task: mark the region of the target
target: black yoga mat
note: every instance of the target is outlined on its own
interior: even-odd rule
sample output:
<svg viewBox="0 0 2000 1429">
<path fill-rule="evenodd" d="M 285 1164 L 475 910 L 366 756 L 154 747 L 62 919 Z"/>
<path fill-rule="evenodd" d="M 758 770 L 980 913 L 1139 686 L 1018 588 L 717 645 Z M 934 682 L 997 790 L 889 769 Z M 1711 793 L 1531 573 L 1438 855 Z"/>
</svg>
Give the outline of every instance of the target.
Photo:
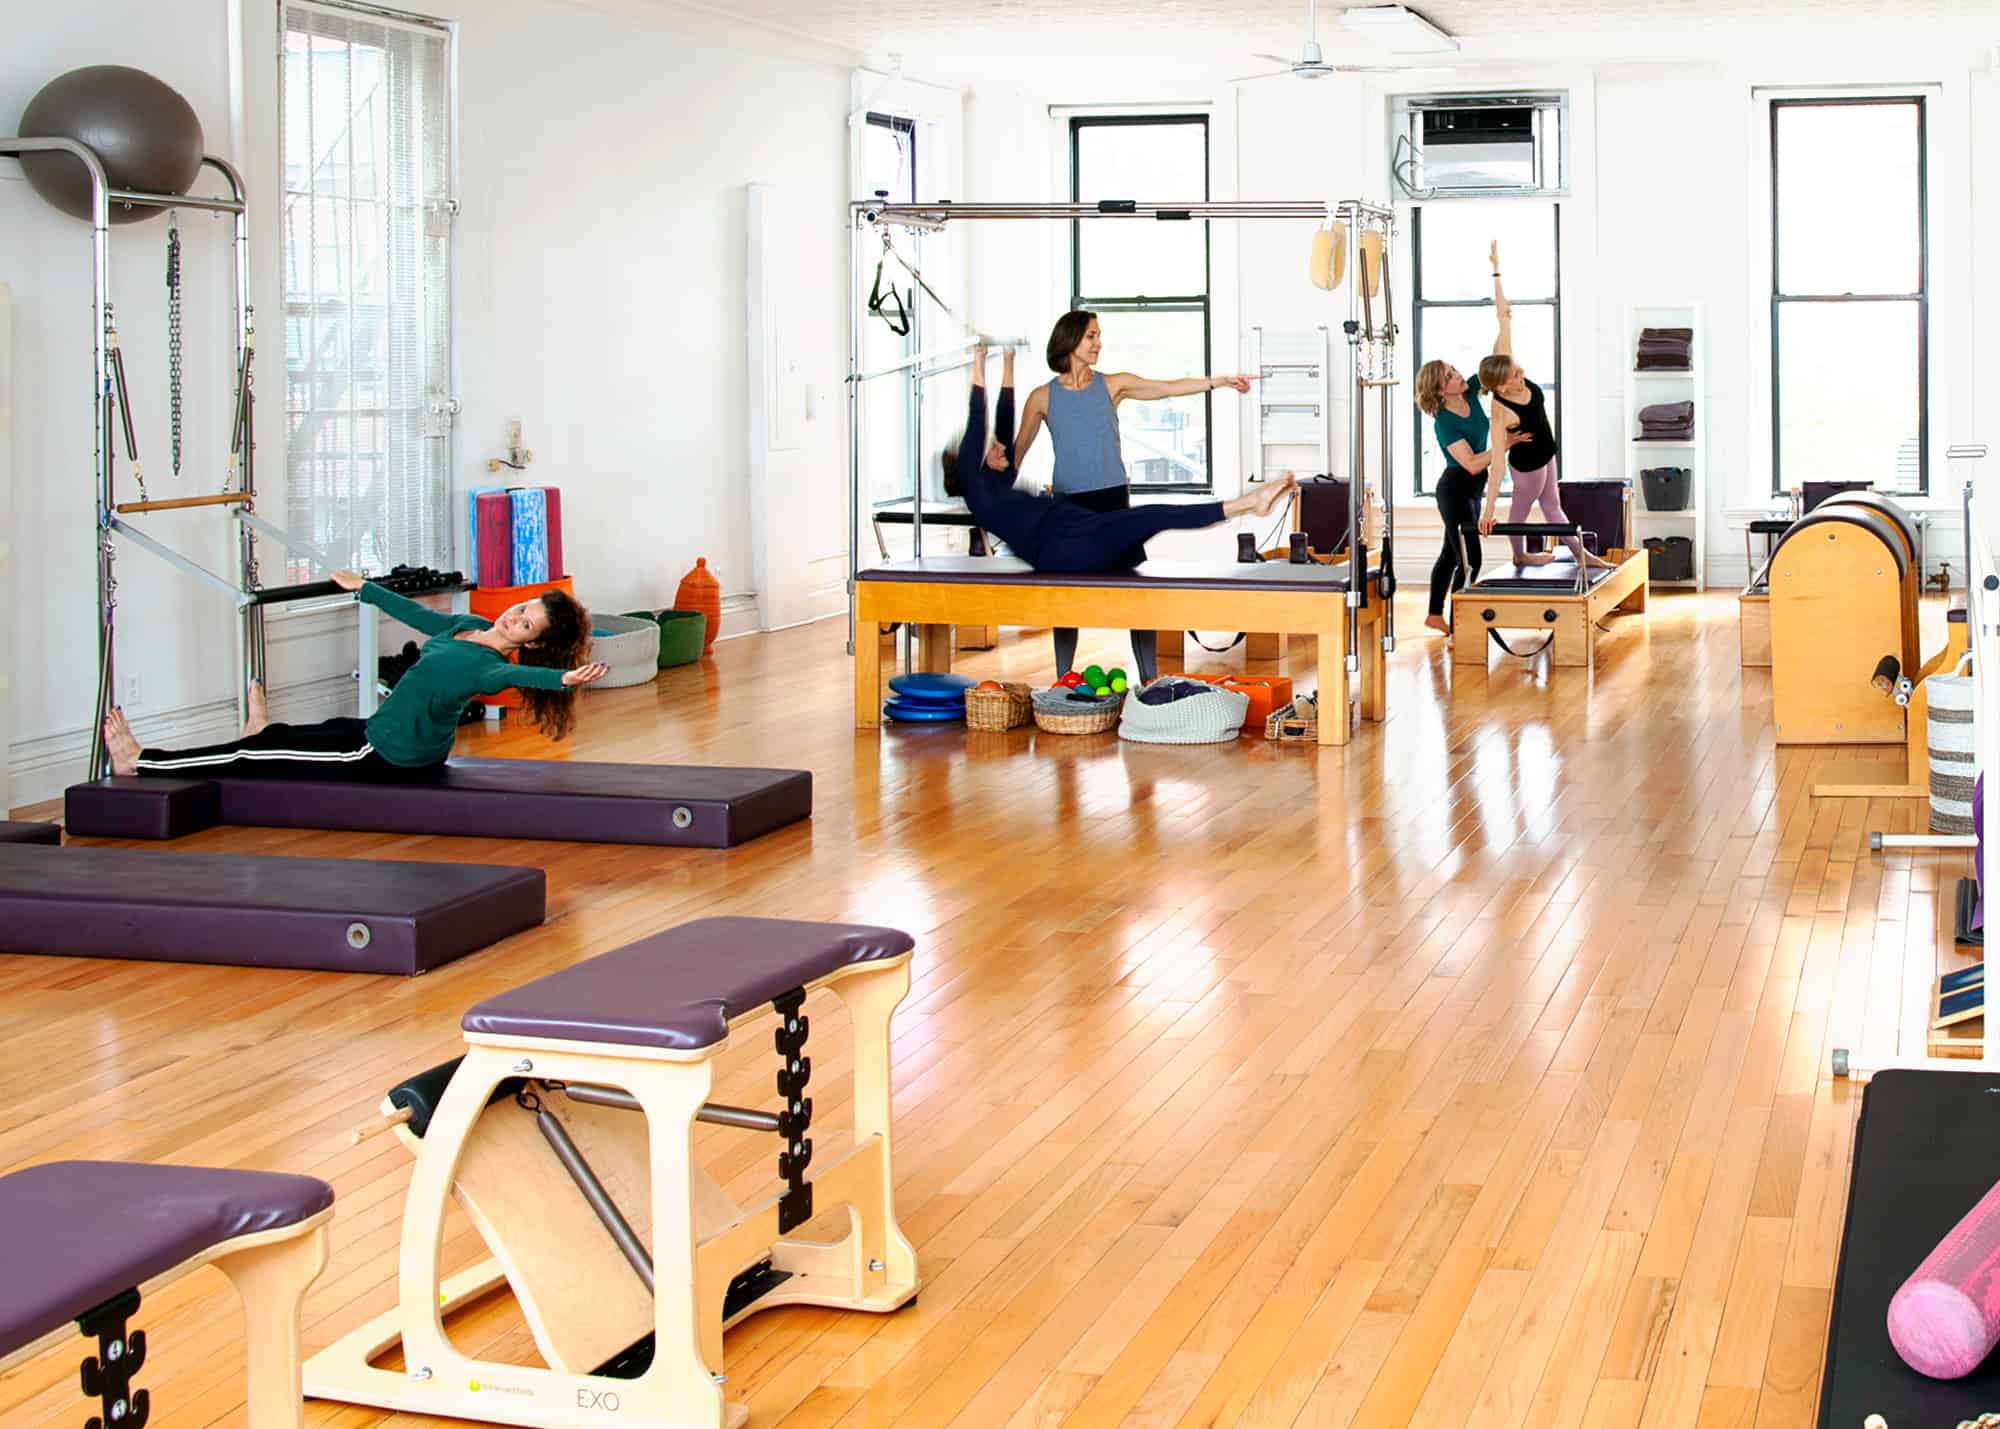
<svg viewBox="0 0 2000 1429">
<path fill-rule="evenodd" d="M 2000 1178 L 2000 1076 L 1972 1072 L 1891 1070 L 1875 1075 L 1866 1087 L 1855 1140 L 1849 1200 L 1832 1306 L 1818 1422 L 1822 1429 L 1858 1429 L 1868 1414 L 1882 1414 L 1891 1429 L 1945 1429 L 2000 1406 L 2000 1350 L 1963 1380 L 1931 1381 L 1902 1363 L 1889 1341 L 1884 1318 L 1891 1297 L 1940 1240 Z"/>
</svg>

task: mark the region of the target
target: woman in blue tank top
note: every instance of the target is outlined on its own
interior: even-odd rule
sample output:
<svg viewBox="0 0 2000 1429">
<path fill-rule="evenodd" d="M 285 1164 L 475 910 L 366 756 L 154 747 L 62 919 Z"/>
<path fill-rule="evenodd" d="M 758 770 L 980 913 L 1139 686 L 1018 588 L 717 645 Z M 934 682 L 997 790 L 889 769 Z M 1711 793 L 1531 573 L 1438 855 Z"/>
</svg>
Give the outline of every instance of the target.
<svg viewBox="0 0 2000 1429">
<path fill-rule="evenodd" d="M 1046 359 L 1056 379 L 1030 393 L 1021 413 L 1020 432 L 1013 449 L 1013 467 L 1017 472 L 1043 424 L 1048 426 L 1055 448 L 1054 490 L 1057 495 L 1098 512 L 1120 511 L 1130 507 L 1130 487 L 1120 444 L 1117 409 L 1124 400 L 1155 400 L 1227 388 L 1246 393 L 1254 378 L 1243 375 L 1154 380 L 1127 373 L 1101 374 L 1094 369 L 1102 348 L 1101 328 L 1095 313 L 1073 309 L 1057 321 L 1048 340 Z M 1136 666 L 1150 680 L 1156 667 L 1156 633 L 1136 630 L 1130 633 Z M 1068 672 L 1073 666 L 1078 631 L 1061 627 L 1054 632 L 1058 675 Z M 1137 565 L 1144 557 L 1143 548 L 1133 548 L 1116 566 Z"/>
</svg>

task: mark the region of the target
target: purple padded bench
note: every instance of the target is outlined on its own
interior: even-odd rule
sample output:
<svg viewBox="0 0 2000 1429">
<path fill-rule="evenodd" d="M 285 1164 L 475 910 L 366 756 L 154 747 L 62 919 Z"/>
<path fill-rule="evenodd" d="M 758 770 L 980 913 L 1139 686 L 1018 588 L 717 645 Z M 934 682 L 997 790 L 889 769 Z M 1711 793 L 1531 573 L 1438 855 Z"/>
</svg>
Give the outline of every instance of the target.
<svg viewBox="0 0 2000 1429">
<path fill-rule="evenodd" d="M 236 1283 L 245 1305 L 249 1421 L 253 1429 L 297 1426 L 302 1420 L 298 1343 L 302 1294 L 325 1263 L 333 1193 L 325 1183 L 309 1177 L 259 1172 L 112 1162 L 66 1161 L 37 1165 L 0 1179 L 0 1373 L 59 1344 L 75 1328 L 96 1342 L 96 1353 L 82 1360 L 82 1390 L 102 1403 L 96 1422 L 139 1429 L 151 1413 L 150 1394 L 131 1384 L 146 1363 L 146 1335 L 126 1328 L 140 1306 L 141 1287 L 149 1291 L 203 1265 L 214 1264 Z"/>
<path fill-rule="evenodd" d="M 0 845 L 0 952 L 135 959 L 407 975 L 422 973 L 544 922 L 547 880 L 540 869 L 503 866 L 172 852 L 141 849 Z"/>
<path fill-rule="evenodd" d="M 438 778 L 391 785 L 334 780 L 281 780 L 229 775 L 204 779 L 115 777 L 73 786 L 66 793 L 66 826 L 73 836 L 168 840 L 220 824 L 714 848 L 731 847 L 811 816 L 812 776 L 802 770 L 594 763 L 541 760 L 453 759 Z"/>
<path fill-rule="evenodd" d="M 465 1055 L 392 1089 L 382 1109 L 418 1162 L 404 1210 L 397 1307 L 351 1332 L 307 1363 L 304 1385 L 311 1396 L 442 1417 L 490 1417 L 490 1395 L 469 1396 L 467 1384 L 521 1383 L 533 1401 L 508 1406 L 522 1423 L 600 1423 L 573 1410 L 630 1390 L 620 1371 L 647 1364 L 655 1396 L 646 1422 L 719 1425 L 741 1421 L 721 1400 L 725 1328 L 743 1317 L 780 1305 L 808 1305 L 888 1314 L 918 1293 L 916 1254 L 893 1214 L 891 1016 L 909 987 L 913 938 L 885 927 L 724 916 L 687 923 L 485 999 L 464 1015 Z M 815 1154 L 807 994 L 822 987 L 845 1003 L 852 1052 L 851 1133 Z M 525 1382 L 516 1368 L 481 1361 L 439 1323 L 504 1281 L 519 1303 L 547 1372 Z M 698 1120 L 772 1138 L 777 1158 L 777 1191 L 740 1206 L 691 1158 L 689 1129 Z M 747 1020 L 775 1013 L 772 1109 L 709 1103 L 715 1058 Z M 472 1218 L 494 1259 L 445 1282 L 438 1278 L 447 1206 L 456 1201 Z M 792 1232 L 845 1206 L 850 1235 L 837 1254 Z M 655 1212 L 649 1239 L 638 1235 L 620 1202 L 651 1185 Z M 695 1333 L 649 1342 L 670 1304 L 693 1311 Z M 407 1363 L 431 1368 L 423 1379 L 375 1366 L 399 1342 Z"/>
<path fill-rule="evenodd" d="M 0 820 L 0 844 L 61 845 L 61 825 L 45 822 Z"/>
</svg>

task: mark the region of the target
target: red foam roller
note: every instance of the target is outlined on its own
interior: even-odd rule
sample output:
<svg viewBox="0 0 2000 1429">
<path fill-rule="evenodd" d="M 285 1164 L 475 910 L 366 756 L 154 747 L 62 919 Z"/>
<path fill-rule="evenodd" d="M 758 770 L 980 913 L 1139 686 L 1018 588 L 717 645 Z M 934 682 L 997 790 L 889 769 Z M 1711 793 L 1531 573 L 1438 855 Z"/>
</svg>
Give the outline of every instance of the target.
<svg viewBox="0 0 2000 1429">
<path fill-rule="evenodd" d="M 2000 1183 L 1996 1183 L 1939 1243 L 1891 1299 L 1887 1314 L 1887 1329 L 1896 1352 L 1912 1369 L 1936 1379 L 1957 1379 L 1975 1370 L 2000 1341 Z"/>
<path fill-rule="evenodd" d="M 513 585 L 513 520 L 510 496 L 503 490 L 494 492 L 482 492 L 476 495 L 475 528 L 478 547 L 476 567 L 481 587 L 505 587 Z"/>
</svg>

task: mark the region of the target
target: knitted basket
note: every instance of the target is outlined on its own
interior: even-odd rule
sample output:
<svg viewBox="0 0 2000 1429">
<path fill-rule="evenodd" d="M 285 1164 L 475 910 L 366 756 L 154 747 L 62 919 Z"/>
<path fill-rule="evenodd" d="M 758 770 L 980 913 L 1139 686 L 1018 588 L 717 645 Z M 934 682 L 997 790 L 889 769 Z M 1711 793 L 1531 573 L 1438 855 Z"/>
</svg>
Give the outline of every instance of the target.
<svg viewBox="0 0 2000 1429">
<path fill-rule="evenodd" d="M 594 627 L 590 659 L 610 666 L 609 673 L 591 687 L 601 689 L 636 685 L 654 679 L 658 674 L 659 626 L 652 620 L 641 616 L 593 615 L 592 622 Z"/>
<path fill-rule="evenodd" d="M 1972 806 L 1976 753 L 1974 717 L 1974 683 L 1969 675 L 1937 674 L 1924 681 L 1928 705 L 1928 741 L 1931 832 L 1966 836 L 1972 833 Z"/>
<path fill-rule="evenodd" d="M 1036 691 L 1031 698 L 1033 720 L 1039 730 L 1059 734 L 1091 734 L 1109 730 L 1118 723 L 1121 704 L 1126 703 L 1123 695 L 1109 696 L 1088 705 L 1068 698 L 1069 690 Z"/>
<path fill-rule="evenodd" d="M 1128 700 L 1120 724 L 1120 738 L 1141 742 L 1167 744 L 1221 743 L 1235 739 L 1241 732 L 1250 704 L 1248 695 L 1218 686 L 1206 693 L 1160 705 L 1150 705 L 1138 699 Z"/>
</svg>

